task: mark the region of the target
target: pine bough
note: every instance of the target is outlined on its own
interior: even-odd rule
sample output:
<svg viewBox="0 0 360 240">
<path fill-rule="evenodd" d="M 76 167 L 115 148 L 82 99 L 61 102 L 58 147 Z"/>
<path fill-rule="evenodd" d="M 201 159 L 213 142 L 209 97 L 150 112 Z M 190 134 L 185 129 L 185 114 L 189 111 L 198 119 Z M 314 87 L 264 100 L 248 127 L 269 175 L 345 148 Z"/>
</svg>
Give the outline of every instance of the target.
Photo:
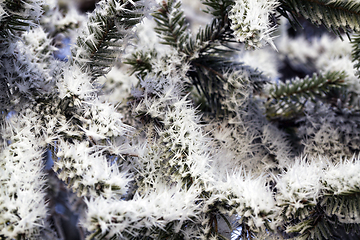
<svg viewBox="0 0 360 240">
<path fill-rule="evenodd" d="M 326 0 L 203 0 L 205 11 L 212 16 L 211 22 L 192 37 L 180 0 L 164 0 L 159 3 L 143 0 L 101 0 L 88 16 L 69 17 L 52 2 L 37 0 L 0 0 L 0 7 L 0 187 L 0 239 L 66 239 L 56 220 L 53 203 L 56 197 L 56 184 L 64 184 L 74 206 L 71 211 L 78 213 L 81 236 L 91 239 L 335 239 L 353 234 L 358 237 L 360 222 L 360 158 L 360 119 L 357 78 L 351 74 L 354 68 L 318 72 L 304 78 L 298 78 L 276 83 L 260 71 L 237 61 L 235 57 L 239 49 L 259 51 L 269 45 L 276 50 L 275 33 L 285 34 L 278 25 L 285 19 L 293 24 L 302 16 L 333 31 L 341 38 L 344 31 L 352 40 L 352 60 L 357 71 L 359 67 L 360 38 L 355 34 L 359 31 L 360 2 L 356 1 Z M 70 55 L 63 62 L 56 58 L 55 38 L 61 33 L 73 38 Z M 114 87 L 122 93 L 116 97 L 123 102 L 114 105 L 107 100 L 107 89 Z M 154 36 L 152 45 L 141 37 L 141 31 L 147 30 L 142 21 L 147 22 Z M 112 79 L 110 69 L 121 72 Z M 101 90 L 100 78 L 107 76 Z M 135 79 L 135 85 L 127 88 L 131 79 Z"/>
</svg>

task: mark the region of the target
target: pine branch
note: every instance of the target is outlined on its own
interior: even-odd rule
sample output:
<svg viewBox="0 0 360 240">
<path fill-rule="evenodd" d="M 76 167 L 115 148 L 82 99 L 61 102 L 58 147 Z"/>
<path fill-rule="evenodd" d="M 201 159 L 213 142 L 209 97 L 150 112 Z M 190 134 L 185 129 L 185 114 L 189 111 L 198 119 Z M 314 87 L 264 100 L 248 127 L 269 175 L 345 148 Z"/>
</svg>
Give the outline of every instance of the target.
<svg viewBox="0 0 360 240">
<path fill-rule="evenodd" d="M 279 2 L 276 0 L 269 0 L 265 1 L 261 0 L 252 0 L 250 1 L 244 0 L 242 1 L 236 1 L 234 5 L 229 12 L 229 18 L 231 21 L 231 28 L 234 32 L 235 37 L 238 42 L 243 42 L 247 48 L 253 49 L 262 47 L 268 43 L 275 49 L 276 48 L 272 40 L 273 38 L 271 35 L 275 28 L 270 21 L 272 16 L 275 12 L 276 7 L 279 6 Z"/>
<path fill-rule="evenodd" d="M 262 85 L 266 83 L 266 79 L 262 76 L 260 72 L 238 63 L 226 60 L 222 57 L 212 56 L 209 54 L 190 61 L 193 66 L 188 73 L 188 75 L 191 79 L 199 94 L 204 95 L 207 101 L 207 105 L 201 107 L 206 107 L 207 111 L 225 116 L 228 112 L 229 109 L 224 108 L 224 101 L 236 91 L 243 91 L 251 88 L 256 91 L 260 91 Z M 239 98 L 244 97 L 239 95 Z"/>
<path fill-rule="evenodd" d="M 108 72 L 118 55 L 124 48 L 132 34 L 131 29 L 133 27 L 140 22 L 143 16 L 143 5 L 142 0 L 104 0 L 99 3 L 99 7 L 89 17 L 87 26 L 82 35 L 80 35 L 76 41 L 77 45 L 73 50 L 73 56 L 74 62 L 80 66 L 85 71 L 90 71 L 94 79 Z"/>
<path fill-rule="evenodd" d="M 209 12 L 214 12 L 216 18 L 208 25 L 204 29 L 200 29 L 196 36 L 196 39 L 192 39 L 190 35 L 187 31 L 188 27 L 184 13 L 181 9 L 181 2 L 177 2 L 173 0 L 168 2 L 164 1 L 159 10 L 155 13 L 153 15 L 158 26 L 155 30 L 158 33 L 159 37 L 166 39 L 162 43 L 176 48 L 181 52 L 186 54 L 188 59 L 192 59 L 193 55 L 196 53 L 202 54 L 208 51 L 214 50 L 214 47 L 227 42 L 233 41 L 232 31 L 229 26 L 229 21 L 227 16 L 227 12 L 232 1 L 207 1 L 203 4 L 210 6 L 214 9 L 207 8 Z"/>
<path fill-rule="evenodd" d="M 207 12 L 215 14 L 215 17 L 211 24 L 207 25 L 204 29 L 200 29 L 194 40 L 187 32 L 187 27 L 185 18 L 181 9 L 181 4 L 172 0 L 167 2 L 163 1 L 161 7 L 154 15 L 156 21 L 158 25 L 156 31 L 160 37 L 165 37 L 164 44 L 169 45 L 177 49 L 181 54 L 185 54 L 185 61 L 189 61 L 190 69 L 187 73 L 198 93 L 206 98 L 208 107 L 202 106 L 211 111 L 219 113 L 222 112 L 221 105 L 226 93 L 223 90 L 223 85 L 226 84 L 227 78 L 224 74 L 230 75 L 235 72 L 247 71 L 252 78 L 251 82 L 257 91 L 264 82 L 264 79 L 260 80 L 260 73 L 242 65 L 228 60 L 235 50 L 227 43 L 235 42 L 233 32 L 230 28 L 230 23 L 228 17 L 228 12 L 234 1 L 218 1 L 208 0 L 203 3 L 208 6 Z"/>
<path fill-rule="evenodd" d="M 321 202 L 321 206 L 325 209 L 326 214 L 329 216 L 335 215 L 340 223 L 351 223 L 360 224 L 360 185 L 358 181 L 357 182 L 358 176 L 357 171 L 360 166 L 359 160 L 354 158 L 350 159 L 351 160 L 342 161 L 336 165 L 330 165 L 321 181 L 325 188 L 324 197 Z"/>
<path fill-rule="evenodd" d="M 328 194 L 324 198 L 321 203 L 322 207 L 324 208 L 327 215 L 331 217 L 335 215 L 338 219 L 339 224 L 343 223 L 347 224 L 351 223 L 360 225 L 359 217 L 360 215 L 360 210 L 359 206 L 360 200 L 360 193 L 357 189 L 353 189 L 347 193 L 335 194 L 329 190 Z"/>
<path fill-rule="evenodd" d="M 307 77 L 303 79 L 298 78 L 290 82 L 290 81 L 271 86 L 268 90 L 269 95 L 269 99 L 265 105 L 267 109 L 267 116 L 271 118 L 281 117 L 286 118 L 291 118 L 302 112 L 305 104 L 308 100 L 314 101 L 317 99 L 323 99 L 335 88 L 342 87 L 345 83 L 346 74 L 343 72 L 328 72 L 323 75 L 314 74 L 312 77 Z"/>
<path fill-rule="evenodd" d="M 38 134 L 40 129 L 38 124 L 39 120 L 38 116 L 30 110 L 23 114 L 17 114 L 7 120 L 6 128 L 2 126 L 0 134 L 7 140 L 8 144 L 4 142 L 0 146 L 0 166 L 1 170 L 0 181 L 1 190 L 0 195 L 0 237 L 4 236 L 4 239 L 39 239 L 39 233 L 45 226 L 44 220 L 47 214 L 47 204 L 45 200 L 45 175 L 42 171 L 44 167 L 43 160 L 44 142 L 44 138 Z"/>
<path fill-rule="evenodd" d="M 198 33 L 197 33 L 195 41 L 189 41 L 186 45 L 186 51 L 190 58 L 196 53 L 200 54 L 199 58 L 203 54 L 210 53 L 219 53 L 222 55 L 227 52 L 228 53 L 232 52 L 235 50 L 227 44 L 235 42 L 233 31 L 230 27 L 230 24 L 228 16 L 228 12 L 233 4 L 234 4 L 234 0 L 226 0 L 222 1 L 212 0 L 203 0 L 204 5 L 208 6 L 204 12 L 211 14 L 215 17 L 210 24 L 206 25 L 204 29 L 200 28 Z"/>
<path fill-rule="evenodd" d="M 15 45 L 14 42 L 19 39 L 21 34 L 25 34 L 31 28 L 37 26 L 38 21 L 42 13 L 41 4 L 42 6 L 42 0 L 7 0 L 0 2 L 0 13 L 2 14 L 0 17 L 0 61 L 4 71 L 0 71 L 0 116 L 7 113 L 11 108 L 11 101 L 13 101 L 12 95 L 19 89 L 14 90 L 14 85 L 8 84 L 12 79 L 6 76 L 20 75 L 17 71 L 19 70 L 18 66 L 25 68 L 26 61 L 20 61 L 25 57 L 23 56 L 19 57 L 15 55 L 24 55 L 18 52 L 20 51 L 13 49 Z M 14 67 L 14 64 L 19 65 Z"/>
<path fill-rule="evenodd" d="M 354 234 L 358 238 L 360 225 L 359 190 L 358 171 L 360 167 L 359 159 L 353 158 L 349 160 L 341 161 L 334 164 L 330 163 L 318 162 L 323 158 L 319 158 L 310 160 L 310 159 L 295 164 L 287 170 L 277 182 L 277 205 L 283 209 L 278 212 L 285 223 L 287 233 L 294 233 L 297 239 L 341 239 L 349 234 Z"/>
<path fill-rule="evenodd" d="M 195 41 L 189 40 L 186 46 L 185 50 L 189 57 L 190 58 L 196 53 L 200 54 L 200 58 L 204 54 L 209 53 L 213 54 L 217 53 L 221 53 L 221 55 L 234 51 L 234 49 L 227 44 L 235 42 L 233 32 L 230 28 L 229 21 L 226 14 L 223 19 L 214 18 L 211 24 L 206 25 L 204 29 L 200 29 L 196 36 Z"/>
<path fill-rule="evenodd" d="M 332 232 L 332 227 L 329 223 L 327 218 L 326 220 L 326 216 L 321 207 L 317 205 L 310 213 L 306 219 L 301 221 L 298 223 L 291 226 L 287 226 L 286 233 L 297 233 L 300 235 L 295 238 L 298 239 L 304 240 L 309 239 L 316 239 L 320 240 L 325 239 L 329 239 L 330 236 L 333 236 L 331 232 Z"/>
<path fill-rule="evenodd" d="M 130 75 L 135 74 L 133 73 L 139 74 L 142 79 L 144 79 L 146 75 L 152 72 L 153 68 L 151 64 L 151 60 L 157 57 L 157 55 L 156 50 L 148 52 L 138 51 L 132 54 L 129 58 L 125 59 L 124 63 L 127 64 L 131 65 L 132 69 Z"/>
<path fill-rule="evenodd" d="M 228 12 L 235 2 L 234 0 L 225 0 L 221 1 L 215 0 L 202 0 L 203 4 L 209 7 L 205 10 L 205 12 L 210 14 L 216 18 L 224 21 L 227 18 L 227 14 Z"/>
<path fill-rule="evenodd" d="M 319 200 L 318 204 L 313 208 L 303 211 L 299 222 L 293 225 L 288 225 L 286 231 L 288 233 L 301 234 L 295 239 L 328 239 L 341 238 L 350 234 L 358 238 L 359 236 L 360 224 L 359 220 L 360 212 L 359 206 L 360 198 L 358 189 L 353 189 L 350 191 L 339 194 L 335 194 L 332 190 L 324 192 L 325 196 Z M 327 186 L 331 189 L 335 186 L 328 185 L 324 182 L 325 187 Z"/>
<path fill-rule="evenodd" d="M 53 76 L 56 75 L 54 66 L 59 64 L 54 62 L 53 52 L 55 48 L 51 44 L 51 40 L 41 27 L 36 27 L 18 36 L 22 40 L 18 40 L 17 37 L 8 37 L 5 41 L 12 39 L 17 42 L 8 43 L 4 41 L 4 43 L 0 48 L 1 53 L 4 55 L 0 56 L 0 61 L 2 64 L 2 71 L 0 71 L 0 115 L 4 114 L 5 116 L 9 110 L 18 111 L 24 107 L 24 104 L 28 104 L 37 98 L 49 94 L 50 90 L 53 86 Z"/>
<path fill-rule="evenodd" d="M 182 50 L 186 41 L 189 39 L 189 35 L 187 31 L 186 32 L 188 25 L 184 13 L 181 9 L 181 2 L 176 0 L 170 0 L 168 1 L 163 1 L 160 9 L 153 14 L 153 15 L 158 26 L 155 29 L 155 30 L 163 41 L 162 44 L 169 45 L 180 50 Z"/>
<path fill-rule="evenodd" d="M 338 87 L 344 85 L 346 74 L 343 72 L 329 72 L 324 75 L 325 76 L 314 74 L 313 78 L 307 77 L 304 79 L 300 79 L 298 78 L 292 81 L 285 84 L 281 83 L 275 86 L 269 90 L 270 95 L 275 99 L 287 98 L 291 98 L 293 96 L 298 98 L 303 96 L 306 97 L 319 96 L 320 93 L 326 94 L 330 86 L 331 87 Z"/>
<path fill-rule="evenodd" d="M 4 13 L 2 18 L 0 18 L 0 37 L 6 38 L 6 37 L 19 35 L 17 32 L 25 32 L 31 27 L 35 26 L 39 19 L 42 13 L 41 4 L 42 6 L 42 1 L 38 0 L 6 0 L 0 4 L 4 5 L 3 6 Z"/>
<path fill-rule="evenodd" d="M 360 3 L 355 0 L 344 1 L 346 0 L 331 0 L 333 1 L 325 0 L 281 0 L 282 4 L 280 13 L 289 19 L 289 16 L 284 12 L 290 12 L 291 15 L 294 16 L 293 12 L 306 18 L 311 20 L 314 24 L 319 25 L 323 25 L 327 28 L 332 30 L 340 36 L 340 29 L 344 30 L 345 32 L 358 31 L 360 30 Z"/>
</svg>

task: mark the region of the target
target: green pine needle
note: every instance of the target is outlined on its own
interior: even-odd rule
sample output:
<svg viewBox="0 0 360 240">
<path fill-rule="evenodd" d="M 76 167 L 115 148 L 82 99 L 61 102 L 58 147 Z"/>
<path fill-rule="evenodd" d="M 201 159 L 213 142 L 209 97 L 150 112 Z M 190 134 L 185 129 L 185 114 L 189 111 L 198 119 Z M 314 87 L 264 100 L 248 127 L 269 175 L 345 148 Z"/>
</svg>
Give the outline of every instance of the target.
<svg viewBox="0 0 360 240">
<path fill-rule="evenodd" d="M 156 32 L 162 40 L 161 44 L 169 45 L 182 51 L 183 48 L 186 41 L 190 38 L 190 34 L 187 32 L 188 24 L 185 17 L 183 10 L 181 8 L 181 2 L 174 0 L 168 0 L 170 1 L 165 1 L 160 5 L 160 9 L 157 10 L 153 15 L 158 26 L 155 29 Z"/>
<path fill-rule="evenodd" d="M 281 0 L 282 4 L 280 13 L 289 19 L 289 15 L 285 12 L 290 12 L 290 14 L 293 18 L 295 16 L 294 12 L 299 15 L 301 15 L 307 19 L 310 19 L 314 24 L 319 25 L 323 25 L 336 33 L 340 36 L 340 28 L 346 32 L 356 31 L 356 32 L 360 31 L 360 2 L 356 0 L 335 0 L 331 1 L 327 0 Z"/>
<path fill-rule="evenodd" d="M 235 2 L 234 0 L 225 0 L 221 1 L 217 0 L 202 0 L 203 4 L 207 6 L 207 9 L 204 11 L 214 16 L 215 18 L 223 20 L 227 17 L 227 14 L 230 9 Z"/>
<path fill-rule="evenodd" d="M 131 71 L 130 73 L 131 75 L 135 73 L 140 75 L 139 76 L 143 79 L 144 79 L 146 75 L 153 71 L 152 70 L 151 59 L 152 59 L 156 58 L 157 54 L 154 49 L 154 51 L 147 52 L 141 51 L 134 52 L 131 56 L 126 59 L 125 59 L 124 63 L 127 64 L 131 65 Z"/>
<path fill-rule="evenodd" d="M 77 64 L 81 66 L 85 70 L 90 70 L 91 73 L 94 79 L 107 73 L 118 56 L 119 52 L 123 51 L 129 37 L 131 28 L 140 22 L 143 17 L 143 6 L 139 0 L 111 0 L 102 2 L 101 8 L 96 9 L 92 15 L 90 15 L 88 22 L 88 32 L 78 37 L 77 41 L 77 45 L 73 51 L 73 58 Z"/>
<path fill-rule="evenodd" d="M 35 26 L 38 19 L 32 19 L 37 16 L 32 16 L 31 11 L 29 13 L 29 8 L 33 7 L 34 8 L 39 7 L 38 3 L 34 3 L 31 1 L 10 0 L 6 0 L 1 4 L 4 4 L 3 9 L 5 13 L 3 17 L 0 22 L 0 36 L 5 38 L 11 36 L 16 36 L 18 32 L 24 32 L 28 30 L 30 26 Z"/>
<path fill-rule="evenodd" d="M 311 77 L 306 77 L 303 79 L 298 78 L 292 81 L 287 81 L 286 83 L 274 84 L 268 89 L 269 99 L 265 105 L 267 109 L 267 116 L 270 118 L 275 118 L 279 117 L 286 118 L 291 118 L 302 112 L 305 104 L 308 100 L 315 101 L 319 99 L 322 99 L 334 89 L 342 86 L 346 84 L 345 80 L 347 76 L 346 76 L 345 72 L 328 72 L 324 74 L 315 74 Z"/>
</svg>

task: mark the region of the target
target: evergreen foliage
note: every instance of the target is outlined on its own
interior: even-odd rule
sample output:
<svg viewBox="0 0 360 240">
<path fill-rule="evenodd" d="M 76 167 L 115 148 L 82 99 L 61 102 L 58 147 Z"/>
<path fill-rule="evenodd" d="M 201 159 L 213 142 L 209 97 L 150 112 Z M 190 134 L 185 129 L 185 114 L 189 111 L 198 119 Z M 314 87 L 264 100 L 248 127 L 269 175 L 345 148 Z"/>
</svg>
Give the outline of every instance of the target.
<svg viewBox="0 0 360 240">
<path fill-rule="evenodd" d="M 104 2 L 89 16 L 87 25 L 82 35 L 77 38 L 76 45 L 73 51 L 73 56 L 74 60 L 82 69 L 90 71 L 95 78 L 103 75 L 108 71 L 117 57 L 124 49 L 128 38 L 131 37 L 129 29 L 141 21 L 143 15 L 142 13 L 144 6 L 139 0 L 135 1 L 117 1 L 113 0 Z"/>
<path fill-rule="evenodd" d="M 347 32 L 351 32 L 352 30 L 359 31 L 359 22 L 360 18 L 359 14 L 360 4 L 358 1 L 354 0 L 347 1 L 339 0 L 327 1 L 329 0 L 307 0 L 303 1 L 299 0 L 286 0 L 282 1 L 282 12 L 289 12 L 293 11 L 297 14 L 311 20 L 314 24 L 319 25 L 323 25 L 329 29 L 335 32 L 340 34 L 339 29 L 343 30 Z M 288 14 L 284 14 L 284 16 L 288 16 Z"/>
<path fill-rule="evenodd" d="M 35 25 L 39 20 L 41 13 L 42 9 L 42 5 L 41 1 L 36 1 L 32 0 L 26 1 L 21 1 L 15 0 L 17 1 L 2 1 L 1 4 L 1 26 L 0 24 L 1 37 L 8 37 L 18 35 L 17 33 L 19 32 L 27 31 L 30 27 Z"/>
<path fill-rule="evenodd" d="M 67 8 L 59 7 L 57 1 L 28 0 L 20 1 L 0 1 L 0 239 L 9 239 L 211 239 L 358 239 L 360 235 L 360 106 L 359 102 L 360 84 L 358 77 L 360 54 L 359 20 L 360 8 L 358 1 L 332 0 L 201 0 L 209 21 L 193 35 L 192 22 L 180 0 L 101 0 L 87 17 L 77 13 L 69 1 Z M 353 43 L 343 41 L 344 48 L 332 38 L 320 36 L 318 40 L 289 37 L 289 24 L 300 23 L 303 18 L 335 32 L 333 38 L 342 38 L 346 33 Z M 289 74 L 281 71 L 281 66 L 297 69 Z M 66 41 L 71 41 L 71 50 L 67 49 Z M 63 58 L 61 50 L 70 55 Z"/>
<path fill-rule="evenodd" d="M 339 88 L 345 84 L 346 74 L 337 72 L 329 72 L 319 76 L 315 73 L 311 78 L 307 77 L 303 79 L 295 79 L 278 85 L 270 86 L 268 90 L 270 99 L 267 103 L 267 116 L 271 118 L 282 116 L 284 118 L 291 116 L 291 118 L 303 112 L 306 102 L 309 101 L 326 100 L 326 98 L 334 88 Z"/>
</svg>

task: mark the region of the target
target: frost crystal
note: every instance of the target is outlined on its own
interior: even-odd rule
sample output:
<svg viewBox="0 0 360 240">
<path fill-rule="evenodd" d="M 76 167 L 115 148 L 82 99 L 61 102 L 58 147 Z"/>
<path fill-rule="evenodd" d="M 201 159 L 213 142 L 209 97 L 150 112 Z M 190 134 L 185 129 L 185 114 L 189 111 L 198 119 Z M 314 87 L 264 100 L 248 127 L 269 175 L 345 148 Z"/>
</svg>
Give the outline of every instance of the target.
<svg viewBox="0 0 360 240">
<path fill-rule="evenodd" d="M 44 220 L 47 214 L 45 199 L 45 180 L 42 172 L 43 164 L 42 160 L 43 152 L 42 146 L 38 143 L 44 142 L 37 136 L 37 130 L 40 130 L 38 118 L 30 110 L 25 116 L 15 115 L 9 119 L 7 131 L 1 130 L 0 135 L 6 137 L 10 140 L 10 144 L 1 146 L 0 159 L 0 180 L 1 184 L 0 199 L 0 234 L 8 238 L 15 238 L 20 235 L 24 234 L 35 237 L 37 233 L 44 225 Z"/>
<path fill-rule="evenodd" d="M 86 15 L 75 8 L 87 0 L 0 0 L 0 239 L 20 239 L 159 239 L 209 240 L 224 239 L 335 239 L 360 238 L 360 159 L 352 156 L 360 155 L 360 83 L 355 73 L 360 67 L 360 36 L 348 34 L 353 41 L 340 41 L 333 36 L 317 35 L 321 30 L 300 37 L 302 30 L 293 34 L 286 19 L 293 23 L 297 16 L 302 25 L 305 18 L 325 25 L 340 36 L 339 26 L 346 34 L 349 28 L 357 29 L 360 9 L 360 1 L 267 0 L 102 0 L 91 6 L 94 10 Z M 274 32 L 278 22 L 280 27 L 276 31 L 281 37 L 276 40 L 280 52 L 274 51 Z M 207 17 L 199 17 L 201 8 L 206 11 Z M 207 25 L 198 30 L 199 20 Z M 193 8 L 182 8 L 182 2 Z M 304 30 L 311 22 L 305 22 Z"/>
<path fill-rule="evenodd" d="M 275 46 L 272 41 L 271 33 L 273 32 L 275 28 L 270 26 L 269 18 L 279 4 L 278 0 L 236 0 L 235 4 L 232 8 L 229 13 L 229 17 L 231 20 L 231 29 L 234 30 L 237 41 L 245 43 L 247 47 L 254 48 L 258 48 L 263 46 L 268 43 L 275 48 Z"/>
</svg>

